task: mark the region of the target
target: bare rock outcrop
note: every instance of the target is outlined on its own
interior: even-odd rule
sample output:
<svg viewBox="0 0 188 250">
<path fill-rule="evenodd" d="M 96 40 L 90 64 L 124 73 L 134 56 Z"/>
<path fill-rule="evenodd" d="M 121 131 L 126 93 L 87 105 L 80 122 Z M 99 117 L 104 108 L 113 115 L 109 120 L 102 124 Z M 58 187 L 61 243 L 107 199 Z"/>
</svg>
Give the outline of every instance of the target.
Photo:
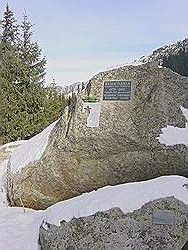
<svg viewBox="0 0 188 250">
<path fill-rule="evenodd" d="M 150 55 L 146 57 L 141 58 L 140 61 L 143 62 L 156 62 L 160 65 L 169 68 L 175 72 L 188 77 L 188 38 L 186 38 L 174 44 L 166 46 L 164 46 L 156 50 Z"/>
<path fill-rule="evenodd" d="M 188 148 L 184 145 L 167 146 L 160 144 L 157 139 L 163 127 L 170 125 L 181 127 L 185 127 L 186 120 L 181 111 L 180 106 L 188 106 L 188 78 L 180 75 L 165 67 L 159 67 L 154 61 L 137 66 L 126 66 L 97 74 L 90 81 L 85 92 L 95 95 L 101 104 L 101 109 L 99 127 L 90 128 L 86 126 L 87 118 L 87 112 L 83 113 L 83 91 L 73 98 L 73 102 L 65 110 L 61 118 L 55 126 L 50 135 L 48 144 L 45 151 L 40 159 L 27 165 L 18 173 L 12 174 L 11 188 L 9 184 L 8 192 L 12 205 L 20 206 L 23 204 L 28 207 L 39 209 L 45 208 L 59 201 L 64 200 L 106 185 L 115 185 L 120 183 L 138 181 L 154 178 L 158 176 L 172 174 L 180 174 L 188 165 Z M 103 83 L 106 80 L 131 80 L 132 86 L 132 95 L 130 101 L 104 101 L 102 97 Z"/>
<path fill-rule="evenodd" d="M 162 249 L 181 249 L 187 238 L 188 230 L 188 226 L 187 222 L 188 218 L 186 214 L 188 207 L 183 203 L 172 197 L 167 197 L 169 198 L 160 199 L 147 203 L 139 209 L 131 213 L 125 214 L 118 208 L 114 208 L 104 212 L 98 212 L 95 214 L 87 217 L 75 218 L 68 222 L 62 221 L 59 226 L 48 224 L 48 228 L 41 226 L 40 231 L 39 241 L 41 245 L 41 249 L 55 250 L 62 249 L 106 249 Z M 156 211 L 167 212 L 171 214 L 173 219 L 172 224 L 163 224 L 163 222 L 157 223 L 153 220 L 153 215 Z"/>
</svg>

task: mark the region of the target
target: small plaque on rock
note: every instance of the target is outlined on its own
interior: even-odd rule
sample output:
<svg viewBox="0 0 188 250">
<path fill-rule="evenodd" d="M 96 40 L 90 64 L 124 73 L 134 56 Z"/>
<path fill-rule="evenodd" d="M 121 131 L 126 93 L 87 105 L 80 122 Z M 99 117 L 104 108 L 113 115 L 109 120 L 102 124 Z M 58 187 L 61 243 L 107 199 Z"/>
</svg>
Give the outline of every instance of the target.
<svg viewBox="0 0 188 250">
<path fill-rule="evenodd" d="M 152 220 L 153 224 L 171 225 L 175 223 L 175 215 L 169 210 L 157 210 L 153 212 L 152 216 Z"/>
<path fill-rule="evenodd" d="M 110 101 L 127 101 L 131 99 L 131 81 L 129 80 L 110 80 L 108 81 L 104 81 L 103 90 L 103 100 Z"/>
</svg>

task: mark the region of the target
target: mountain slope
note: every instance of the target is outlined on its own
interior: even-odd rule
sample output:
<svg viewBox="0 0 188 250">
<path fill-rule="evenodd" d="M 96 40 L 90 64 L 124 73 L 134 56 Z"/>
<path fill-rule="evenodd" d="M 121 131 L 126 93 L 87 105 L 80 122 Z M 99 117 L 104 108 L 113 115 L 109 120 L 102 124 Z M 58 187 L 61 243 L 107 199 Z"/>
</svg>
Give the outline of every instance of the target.
<svg viewBox="0 0 188 250">
<path fill-rule="evenodd" d="M 151 62 L 156 62 L 160 65 L 169 68 L 175 72 L 183 76 L 188 76 L 188 38 L 185 38 L 185 39 L 171 45 L 162 47 L 156 50 L 150 55 L 146 57 L 141 58 L 139 61 L 144 63 Z"/>
</svg>

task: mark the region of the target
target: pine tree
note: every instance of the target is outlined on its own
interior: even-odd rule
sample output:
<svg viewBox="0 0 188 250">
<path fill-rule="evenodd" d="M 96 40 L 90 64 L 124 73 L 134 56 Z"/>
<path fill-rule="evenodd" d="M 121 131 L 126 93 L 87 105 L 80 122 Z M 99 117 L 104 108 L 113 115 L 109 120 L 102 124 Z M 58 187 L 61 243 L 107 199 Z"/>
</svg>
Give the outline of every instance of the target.
<svg viewBox="0 0 188 250">
<path fill-rule="evenodd" d="M 13 46 L 16 44 L 18 35 L 18 26 L 14 17 L 14 15 L 12 11 L 10 9 L 8 4 L 6 5 L 6 9 L 4 13 L 4 18 L 2 22 L 3 30 L 2 42 L 9 43 Z"/>
<path fill-rule="evenodd" d="M 18 30 L 19 26 L 17 24 L 13 13 L 10 9 L 8 4 L 7 3 L 6 8 L 4 15 L 4 18 L 2 22 L 3 33 L 2 34 L 2 59 L 3 69 L 2 76 L 10 82 L 15 81 L 18 74 L 17 75 L 18 68 L 17 66 L 19 61 L 18 52 L 18 46 L 17 48 L 18 42 Z"/>
<path fill-rule="evenodd" d="M 20 57 L 24 65 L 23 66 L 24 72 L 21 79 L 20 84 L 22 87 L 26 88 L 24 92 L 24 98 L 27 103 L 26 112 L 27 116 L 27 120 L 29 124 L 27 131 L 23 131 L 25 136 L 29 137 L 33 135 L 42 130 L 48 123 L 44 113 L 45 97 L 45 92 L 43 84 L 44 80 L 45 72 L 45 68 L 46 62 L 45 58 L 41 58 L 41 49 L 37 43 L 32 41 L 33 32 L 32 29 L 32 25 L 29 21 L 27 15 L 24 15 L 23 20 L 21 26 L 20 52 Z"/>
<path fill-rule="evenodd" d="M 2 73 L 1 87 L 2 99 L 1 115 L 2 119 L 2 128 L 0 138 L 0 143 L 3 143 L 19 139 L 27 139 L 38 133 L 44 128 L 57 119 L 60 115 L 62 110 L 62 106 L 66 106 L 66 99 L 57 93 L 55 84 L 49 87 L 44 87 L 44 81 L 46 60 L 42 57 L 40 48 L 37 42 L 32 42 L 32 37 L 33 33 L 32 29 L 32 25 L 29 21 L 27 16 L 25 14 L 23 20 L 20 26 L 18 26 L 13 13 L 7 4 L 3 20 L 2 47 L 2 65 L 1 69 Z"/>
<path fill-rule="evenodd" d="M 33 84 L 31 83 L 37 84 L 41 84 L 41 86 L 44 82 L 45 70 L 46 61 L 45 58 L 41 58 L 41 49 L 38 44 L 37 42 L 33 42 L 32 39 L 33 31 L 30 29 L 32 29 L 32 25 L 29 21 L 27 15 L 24 15 L 22 24 L 21 25 L 21 29 L 22 33 L 21 35 L 20 52 L 20 56 L 25 65 L 25 74 L 23 79 L 21 80 L 26 84 Z"/>
<path fill-rule="evenodd" d="M 16 97 L 18 91 L 16 85 L 18 74 L 19 64 L 20 60 L 19 60 L 17 43 L 18 41 L 18 26 L 14 17 L 14 15 L 7 4 L 2 23 L 2 27 L 3 29 L 1 42 L 2 54 L 2 77 L 1 81 L 2 105 L 1 109 L 2 111 L 2 136 L 7 138 L 7 134 L 11 131 L 13 131 L 13 126 L 10 125 L 14 122 L 12 116 L 16 113 L 16 109 L 18 108 L 17 104 Z"/>
</svg>

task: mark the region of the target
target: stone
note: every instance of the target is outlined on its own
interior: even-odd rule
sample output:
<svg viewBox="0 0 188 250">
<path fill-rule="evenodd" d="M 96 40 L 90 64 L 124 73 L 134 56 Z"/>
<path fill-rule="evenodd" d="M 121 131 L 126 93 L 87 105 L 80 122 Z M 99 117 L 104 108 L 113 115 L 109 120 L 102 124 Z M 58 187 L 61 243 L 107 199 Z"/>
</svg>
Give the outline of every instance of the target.
<svg viewBox="0 0 188 250">
<path fill-rule="evenodd" d="M 154 61 L 161 65 L 174 71 L 183 76 L 184 76 L 188 77 L 188 38 L 182 39 L 184 40 L 179 41 L 175 44 L 170 45 L 168 46 L 164 46 L 156 50 L 150 55 L 140 59 L 141 62 L 149 62 Z M 188 108 L 188 106 L 185 106 L 185 108 Z"/>
<path fill-rule="evenodd" d="M 116 185 L 122 183 L 146 180 L 163 175 L 168 175 L 179 174 L 188 164 L 188 147 L 184 145 L 167 146 L 160 144 L 157 138 L 161 132 L 162 127 L 172 124 L 178 127 L 185 127 L 186 120 L 181 111 L 180 106 L 186 105 L 188 98 L 188 78 L 180 75 L 167 68 L 159 68 L 156 63 L 150 62 L 142 65 L 134 66 L 126 66 L 103 72 L 96 75 L 90 80 L 85 91 L 80 92 L 74 99 L 73 105 L 64 111 L 62 116 L 50 134 L 48 144 L 41 158 L 27 165 L 18 173 L 12 174 L 9 179 L 7 191 L 11 205 L 22 206 L 21 200 L 25 207 L 30 207 L 36 209 L 43 209 L 59 201 L 65 200 L 107 185 Z M 131 81 L 132 93 L 131 101 L 105 101 L 102 94 L 104 81 L 128 79 Z M 93 122 L 88 121 L 88 112 L 83 112 L 83 98 L 86 93 L 96 97 L 100 104 L 100 117 L 99 126 L 91 127 L 86 124 L 92 125 Z"/>
<path fill-rule="evenodd" d="M 160 199 L 148 203 L 131 213 L 124 214 L 119 208 L 113 208 L 107 211 L 99 212 L 91 216 L 79 218 L 75 218 L 68 222 L 64 222 L 61 226 L 50 225 L 49 229 L 40 228 L 39 241 L 42 249 L 47 249 L 51 250 L 60 249 L 67 249 L 68 247 L 72 247 L 72 249 L 148 249 L 159 249 L 163 250 L 168 249 L 181 249 L 186 240 L 188 232 L 188 226 L 185 222 L 185 215 L 187 207 L 186 205 L 173 197 L 166 198 Z M 168 209 L 171 213 L 175 213 L 177 219 L 176 220 L 173 225 L 157 225 L 152 223 L 151 216 L 153 212 L 156 208 L 161 211 Z"/>
</svg>

